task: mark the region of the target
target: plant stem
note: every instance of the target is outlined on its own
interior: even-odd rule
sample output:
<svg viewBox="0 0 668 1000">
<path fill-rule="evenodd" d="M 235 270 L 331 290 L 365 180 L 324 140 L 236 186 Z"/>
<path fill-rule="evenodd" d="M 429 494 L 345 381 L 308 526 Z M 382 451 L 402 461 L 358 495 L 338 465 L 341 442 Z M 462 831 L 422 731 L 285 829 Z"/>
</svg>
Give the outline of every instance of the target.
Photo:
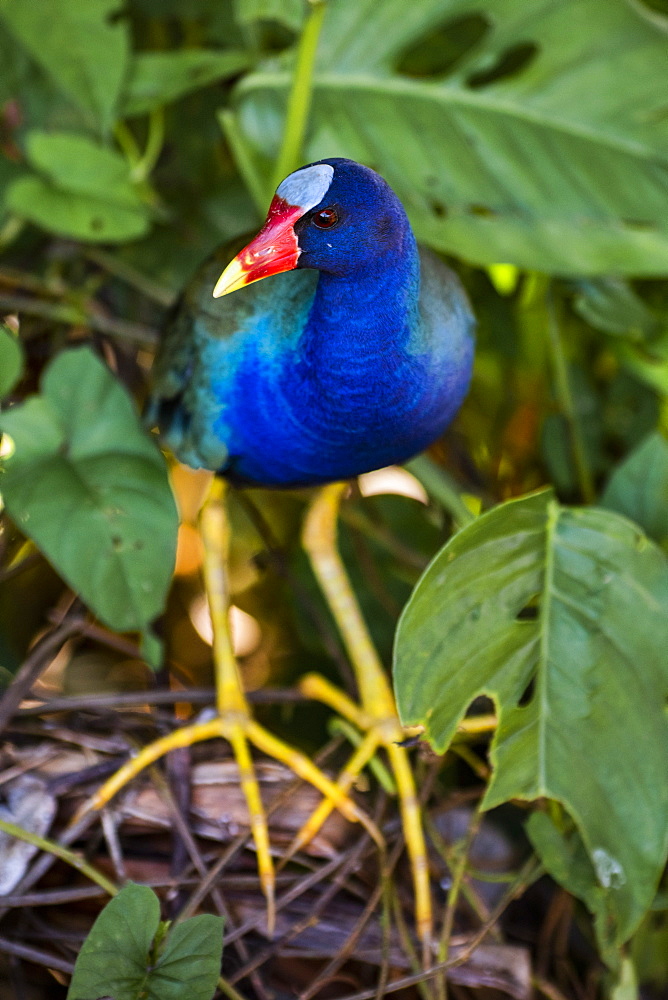
<svg viewBox="0 0 668 1000">
<path fill-rule="evenodd" d="M 471 512 L 462 499 L 456 483 L 450 475 L 425 455 L 420 455 L 404 464 L 405 468 L 420 481 L 426 490 L 453 518 L 460 528 L 474 521 L 476 516 Z"/>
<path fill-rule="evenodd" d="M 64 847 L 57 843 L 25 829 L 11 822 L 0 819 L 0 831 L 11 837 L 18 839 L 30 844 L 43 851 L 51 854 L 63 860 L 88 877 L 112 897 L 116 895 L 118 891 L 117 887 L 101 873 L 91 866 L 76 853 Z"/>
<path fill-rule="evenodd" d="M 352 725 L 342 718 L 338 717 L 333 717 L 329 724 L 328 728 L 332 736 L 341 735 L 356 749 L 360 746 L 362 739 L 361 735 Z M 367 766 L 374 774 L 379 783 L 386 793 L 396 797 L 397 791 L 395 783 L 390 773 L 378 757 L 374 755 L 368 762 Z"/>
<path fill-rule="evenodd" d="M 114 127 L 114 137 L 125 155 L 131 169 L 134 169 L 141 158 L 141 154 L 135 138 L 131 130 L 124 121 L 119 120 Z"/>
<path fill-rule="evenodd" d="M 165 308 L 170 308 L 176 300 L 178 294 L 165 286 L 159 284 L 113 253 L 98 247 L 90 246 L 83 251 L 85 257 L 92 261 L 110 274 L 120 279 L 139 291 L 143 295 L 153 300 Z"/>
<path fill-rule="evenodd" d="M 218 981 L 218 989 L 230 1000 L 246 1000 L 243 994 L 238 991 L 227 979 L 220 977 Z"/>
<path fill-rule="evenodd" d="M 311 9 L 299 42 L 293 80 L 288 100 L 285 126 L 282 146 L 277 160 L 272 187 L 273 191 L 286 176 L 300 165 L 304 136 L 311 102 L 314 63 L 326 5 L 324 0 L 311 0 Z"/>
<path fill-rule="evenodd" d="M 164 109 L 160 107 L 150 112 L 148 119 L 148 131 L 145 149 L 138 161 L 133 164 L 131 172 L 132 179 L 136 182 L 143 182 L 147 180 L 157 162 L 163 147 L 164 142 L 165 122 Z"/>
<path fill-rule="evenodd" d="M 458 845 L 458 850 L 454 864 L 451 869 L 451 883 L 446 904 L 437 957 L 439 963 L 447 962 L 449 955 L 450 942 L 453 930 L 455 913 L 467 868 L 469 853 L 474 839 L 478 831 L 482 816 L 479 804 L 477 809 L 471 818 L 467 832 Z M 446 976 L 442 974 L 437 981 L 439 996 L 443 1000 L 447 997 L 447 985 Z"/>
<path fill-rule="evenodd" d="M 560 409 L 567 423 L 576 473 L 582 498 L 588 504 L 593 503 L 596 495 L 591 471 L 584 443 L 581 425 L 571 389 L 566 358 L 556 313 L 552 289 L 549 285 L 546 296 L 547 333 L 552 362 L 554 370 L 555 388 Z"/>
<path fill-rule="evenodd" d="M 68 325 L 82 325 L 99 332 L 139 345 L 153 346 L 158 340 L 157 331 L 140 323 L 136 323 L 113 317 L 107 317 L 82 310 L 80 306 L 66 303 L 54 303 L 18 295 L 0 295 L 0 307 L 7 310 L 48 319 L 53 322 Z"/>
<path fill-rule="evenodd" d="M 226 140 L 245 185 L 261 217 L 266 213 L 268 202 L 264 183 L 255 163 L 247 142 L 232 111 L 226 109 L 219 112 L 218 118 Z"/>
</svg>

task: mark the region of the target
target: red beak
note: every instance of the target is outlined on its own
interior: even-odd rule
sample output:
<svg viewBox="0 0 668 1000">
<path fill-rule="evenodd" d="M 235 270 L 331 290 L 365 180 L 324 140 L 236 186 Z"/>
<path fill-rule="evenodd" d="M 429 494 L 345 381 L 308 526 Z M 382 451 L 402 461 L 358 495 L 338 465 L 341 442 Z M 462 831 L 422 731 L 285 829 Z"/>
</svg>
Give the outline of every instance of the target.
<svg viewBox="0 0 668 1000">
<path fill-rule="evenodd" d="M 260 279 L 295 268 L 301 252 L 293 226 L 304 213 L 303 207 L 291 205 L 282 198 L 274 196 L 265 223 L 257 235 L 227 266 L 218 280 L 213 291 L 213 297 L 218 298 Z"/>
</svg>

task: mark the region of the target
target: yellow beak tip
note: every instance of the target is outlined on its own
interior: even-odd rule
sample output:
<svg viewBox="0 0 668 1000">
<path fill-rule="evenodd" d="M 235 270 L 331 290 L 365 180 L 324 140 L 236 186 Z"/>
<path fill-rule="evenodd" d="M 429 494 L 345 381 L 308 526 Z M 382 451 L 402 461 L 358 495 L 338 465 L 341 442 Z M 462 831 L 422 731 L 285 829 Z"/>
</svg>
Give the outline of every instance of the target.
<svg viewBox="0 0 668 1000">
<path fill-rule="evenodd" d="M 219 298 L 243 287 L 248 283 L 248 273 L 242 266 L 237 258 L 234 258 L 227 266 L 217 281 L 212 293 L 214 298 Z"/>
</svg>

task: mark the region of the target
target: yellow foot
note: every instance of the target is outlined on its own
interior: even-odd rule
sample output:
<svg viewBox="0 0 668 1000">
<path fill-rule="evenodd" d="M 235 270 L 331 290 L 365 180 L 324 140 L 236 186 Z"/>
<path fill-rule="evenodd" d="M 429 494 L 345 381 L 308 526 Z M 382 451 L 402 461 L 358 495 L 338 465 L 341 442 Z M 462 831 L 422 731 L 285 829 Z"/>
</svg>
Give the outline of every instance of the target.
<svg viewBox="0 0 668 1000">
<path fill-rule="evenodd" d="M 399 720 L 389 682 L 367 629 L 338 551 L 336 539 L 336 524 L 339 507 L 347 488 L 346 484 L 337 483 L 323 488 L 309 510 L 304 526 L 303 543 L 347 649 L 355 674 L 360 696 L 360 707 L 321 676 L 310 674 L 301 679 L 300 690 L 309 697 L 324 702 L 365 734 L 337 781 L 340 792 L 348 792 L 361 770 L 381 746 L 386 749 L 396 783 L 407 850 L 411 865 L 415 897 L 416 930 L 422 943 L 423 961 L 428 964 L 431 951 L 432 911 L 428 866 L 424 834 L 414 778 L 406 749 L 400 745 L 407 735 Z M 312 815 L 297 836 L 291 850 L 304 845 L 314 836 L 332 809 L 331 801 L 324 801 Z"/>
<path fill-rule="evenodd" d="M 211 720 L 185 726 L 147 745 L 108 779 L 80 810 L 77 819 L 87 811 L 101 809 L 132 779 L 171 750 L 218 737 L 230 742 L 239 769 L 240 783 L 248 806 L 250 826 L 257 854 L 258 872 L 262 889 L 267 901 L 267 920 L 269 933 L 273 934 L 275 918 L 274 899 L 275 873 L 271 854 L 267 821 L 249 747 L 250 743 L 265 754 L 283 763 L 296 775 L 316 787 L 326 798 L 330 806 L 328 813 L 335 807 L 349 820 L 362 822 L 376 842 L 382 843 L 382 837 L 370 818 L 350 799 L 342 788 L 322 773 L 306 756 L 275 737 L 247 715 L 227 712 Z"/>
<path fill-rule="evenodd" d="M 252 718 L 243 690 L 229 634 L 226 565 L 229 540 L 229 530 L 223 502 L 224 484 L 214 479 L 208 498 L 201 511 L 201 533 L 204 549 L 204 574 L 213 627 L 213 649 L 218 715 L 212 720 L 185 726 L 145 747 L 113 775 L 84 806 L 80 813 L 102 808 L 133 778 L 172 749 L 189 746 L 219 736 L 230 743 L 239 768 L 240 782 L 248 807 L 251 830 L 257 854 L 260 882 L 267 901 L 267 920 L 269 933 L 273 934 L 275 918 L 275 875 L 266 817 L 252 760 L 249 744 L 284 764 L 299 777 L 315 786 L 328 799 L 329 811 L 336 807 L 348 820 L 361 822 L 376 841 L 382 845 L 382 837 L 370 818 L 350 799 L 341 785 L 330 780 L 304 755 L 272 735 Z"/>
</svg>

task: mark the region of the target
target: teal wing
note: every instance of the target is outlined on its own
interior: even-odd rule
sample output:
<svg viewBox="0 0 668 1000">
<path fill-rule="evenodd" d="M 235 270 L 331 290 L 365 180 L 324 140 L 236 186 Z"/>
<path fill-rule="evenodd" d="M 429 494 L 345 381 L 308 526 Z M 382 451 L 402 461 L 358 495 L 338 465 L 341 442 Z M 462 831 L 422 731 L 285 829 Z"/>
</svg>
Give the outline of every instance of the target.
<svg viewBox="0 0 668 1000">
<path fill-rule="evenodd" d="M 317 282 L 317 272 L 304 270 L 289 272 L 265 279 L 218 299 L 213 298 L 212 291 L 226 264 L 240 247 L 228 245 L 219 250 L 201 266 L 169 316 L 162 335 L 153 367 L 151 392 L 145 410 L 145 421 L 148 427 L 157 427 L 163 442 L 181 461 L 193 467 L 224 471 L 228 459 L 229 442 L 225 427 L 226 402 L 231 396 L 232 384 L 244 362 L 245 348 L 249 338 L 262 343 L 266 354 L 289 348 L 298 336 L 306 320 Z"/>
</svg>

